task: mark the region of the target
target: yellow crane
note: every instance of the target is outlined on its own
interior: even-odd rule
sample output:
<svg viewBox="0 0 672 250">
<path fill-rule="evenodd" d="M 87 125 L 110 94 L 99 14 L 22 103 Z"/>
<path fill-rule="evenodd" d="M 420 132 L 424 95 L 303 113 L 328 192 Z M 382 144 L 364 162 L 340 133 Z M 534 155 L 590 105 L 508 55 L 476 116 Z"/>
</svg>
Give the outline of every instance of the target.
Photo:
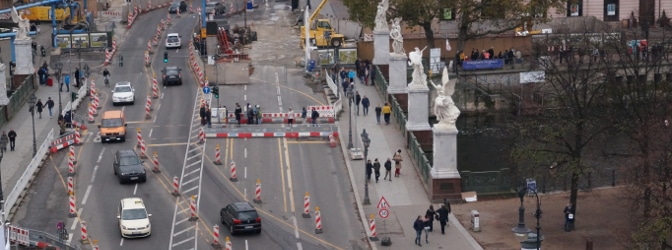
<svg viewBox="0 0 672 250">
<path fill-rule="evenodd" d="M 303 20 L 303 25 L 300 29 L 300 41 L 299 43 L 302 48 L 305 47 L 306 29 L 309 28 L 309 41 L 312 46 L 321 47 L 325 47 L 329 46 L 338 47 L 342 46 L 345 40 L 344 35 L 336 33 L 331 24 L 329 19 L 316 19 L 322 9 L 329 0 L 322 0 L 321 2 L 311 15 L 308 20 Z"/>
</svg>

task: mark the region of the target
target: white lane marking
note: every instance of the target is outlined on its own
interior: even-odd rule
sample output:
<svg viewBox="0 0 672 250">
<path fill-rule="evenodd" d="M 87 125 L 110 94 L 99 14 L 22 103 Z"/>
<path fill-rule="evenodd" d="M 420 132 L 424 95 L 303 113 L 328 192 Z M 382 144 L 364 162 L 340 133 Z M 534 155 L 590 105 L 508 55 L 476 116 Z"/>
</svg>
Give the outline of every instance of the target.
<svg viewBox="0 0 672 250">
<path fill-rule="evenodd" d="M 247 179 L 247 167 L 244 167 L 244 179 Z"/>
<path fill-rule="evenodd" d="M 135 195 L 137 191 L 138 187 L 138 183 L 136 183 L 135 186 L 133 193 L 133 195 Z"/>
<path fill-rule="evenodd" d="M 244 101 L 247 101 L 247 95 L 245 93 L 244 97 Z"/>
<path fill-rule="evenodd" d="M 124 238 L 121 238 L 119 246 L 123 246 Z"/>
<path fill-rule="evenodd" d="M 247 89 L 247 85 L 245 85 L 244 88 L 245 92 Z"/>
<path fill-rule="evenodd" d="M 85 205 L 89 196 L 90 192 L 92 188 L 92 185 L 88 185 L 87 189 L 86 190 L 83 198 L 81 202 L 81 205 Z"/>
<path fill-rule="evenodd" d="M 249 249 L 248 240 L 245 240 L 245 248 L 246 250 Z"/>
<path fill-rule="evenodd" d="M 177 49 L 176 50 L 176 54 L 180 53 L 179 52 L 179 48 Z"/>
<path fill-rule="evenodd" d="M 282 106 L 282 103 L 281 96 L 279 96 L 277 97 L 278 103 L 279 104 L 277 105 Z"/>
<path fill-rule="evenodd" d="M 300 235 L 298 229 L 299 228 L 298 225 L 297 220 L 295 216 L 292 216 L 292 221 L 294 228 L 294 232 L 296 240 L 297 239 L 299 239 Z"/>
<path fill-rule="evenodd" d="M 244 148 L 244 158 L 247 158 L 247 148 Z"/>
<path fill-rule="evenodd" d="M 125 108 L 126 106 L 123 106 L 121 111 L 122 111 L 123 114 L 125 110 Z"/>
<path fill-rule="evenodd" d="M 151 138 L 153 130 L 153 129 L 154 128 L 150 129 L 150 131 L 148 135 L 149 138 Z"/>
<path fill-rule="evenodd" d="M 166 93 L 161 93 L 160 99 L 163 99 L 164 98 L 164 94 Z M 164 90 L 166 87 L 167 86 L 164 86 Z"/>
<path fill-rule="evenodd" d="M 181 234 L 186 232 L 195 228 L 195 226 L 191 226 L 191 227 L 185 229 L 181 231 L 174 233 L 173 236 L 177 236 Z"/>
<path fill-rule="evenodd" d="M 73 239 L 74 234 L 73 233 L 69 233 L 68 236 L 68 240 L 65 242 L 69 245 L 70 244 L 72 237 Z"/>
<path fill-rule="evenodd" d="M 161 105 L 161 103 L 159 103 L 155 111 L 158 111 L 160 109 Z"/>
<path fill-rule="evenodd" d="M 79 220 L 79 218 L 81 218 L 83 212 L 83 208 L 79 208 L 79 210 L 77 212 L 78 217 L 77 217 L 74 219 L 70 229 L 72 230 L 70 231 L 74 231 L 77 227 Z"/>
<path fill-rule="evenodd" d="M 97 163 L 100 163 L 102 159 L 103 153 L 105 152 L 105 148 L 103 148 L 100 153 L 97 160 Z"/>
<path fill-rule="evenodd" d="M 302 244 L 299 242 L 297 242 L 297 250 L 302 250 L 303 248 L 302 249 Z"/>
<path fill-rule="evenodd" d="M 295 204 L 293 192 L 292 182 L 291 167 L 290 167 L 288 150 L 287 141 L 283 139 L 285 158 L 285 165 L 287 168 L 286 173 L 287 177 L 288 189 L 290 199 L 291 211 L 293 214 L 295 211 Z"/>
<path fill-rule="evenodd" d="M 248 189 L 244 188 L 244 192 L 242 193 L 244 193 L 244 197 L 247 197 L 247 190 Z"/>
<path fill-rule="evenodd" d="M 92 184 L 95 180 L 96 174 L 99 167 L 100 166 L 96 165 L 93 170 L 92 176 L 91 178 L 91 182 Z"/>
</svg>

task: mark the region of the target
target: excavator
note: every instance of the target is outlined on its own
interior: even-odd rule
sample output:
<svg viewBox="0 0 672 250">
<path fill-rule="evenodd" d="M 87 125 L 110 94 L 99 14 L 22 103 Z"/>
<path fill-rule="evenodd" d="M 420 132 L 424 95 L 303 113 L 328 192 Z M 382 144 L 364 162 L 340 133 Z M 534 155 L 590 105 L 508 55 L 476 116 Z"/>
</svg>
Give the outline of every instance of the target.
<svg viewBox="0 0 672 250">
<path fill-rule="evenodd" d="M 343 45 L 345 38 L 343 34 L 336 33 L 331 24 L 329 19 L 316 19 L 320 12 L 329 0 L 322 0 L 318 7 L 313 12 L 307 21 L 303 19 L 303 24 L 300 29 L 300 43 L 301 48 L 305 48 L 305 42 L 306 34 L 305 30 L 309 25 L 309 41 L 313 47 L 339 47 Z"/>
</svg>

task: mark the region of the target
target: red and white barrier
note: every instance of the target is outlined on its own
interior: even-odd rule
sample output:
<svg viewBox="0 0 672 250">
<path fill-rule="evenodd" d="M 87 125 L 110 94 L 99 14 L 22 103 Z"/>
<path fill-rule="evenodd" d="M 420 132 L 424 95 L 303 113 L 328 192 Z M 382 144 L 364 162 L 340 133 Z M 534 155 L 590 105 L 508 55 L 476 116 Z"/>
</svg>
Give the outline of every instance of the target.
<svg viewBox="0 0 672 250">
<path fill-rule="evenodd" d="M 303 218 L 310 218 L 310 199 L 309 192 L 306 192 L 304 198 L 304 204 L 303 215 L 302 213 Z"/>
<path fill-rule="evenodd" d="M 322 117 L 335 117 L 335 109 L 333 105 L 323 105 L 319 106 L 307 106 L 306 108 L 310 115 L 310 111 L 311 113 L 314 108 L 317 111 L 321 118 Z"/>
<path fill-rule="evenodd" d="M 230 181 L 235 182 L 237 182 L 237 171 L 235 162 L 232 161 L 230 164 L 230 172 L 231 178 L 230 176 Z"/>
<path fill-rule="evenodd" d="M 290 131 L 286 132 L 218 132 L 206 133 L 206 138 L 293 138 L 316 137 L 329 137 L 331 134 L 338 138 L 338 132 L 323 131 L 301 132 Z"/>
<path fill-rule="evenodd" d="M 68 156 L 68 175 L 70 176 L 74 176 L 75 174 L 75 170 L 74 157 L 70 156 Z"/>
<path fill-rule="evenodd" d="M 94 115 L 94 109 L 91 103 L 90 102 L 88 111 L 89 119 L 89 123 L 93 123 L 95 122 Z"/>
<path fill-rule="evenodd" d="M 112 55 L 111 54 L 111 50 L 110 52 L 107 48 L 105 51 L 105 56 L 104 65 L 109 65 L 111 60 Z"/>
<path fill-rule="evenodd" d="M 176 175 L 173 179 L 173 190 L 172 194 L 175 196 L 179 196 L 179 179 Z"/>
<path fill-rule="evenodd" d="M 140 148 L 140 146 L 143 140 L 143 138 L 141 134 L 141 130 L 140 128 L 136 128 L 137 140 L 136 148 Z"/>
<path fill-rule="evenodd" d="M 333 133 L 329 135 L 329 139 L 330 147 L 336 147 L 337 145 L 337 143 L 334 135 Z"/>
<path fill-rule="evenodd" d="M 147 159 L 146 148 L 146 146 L 144 140 L 141 142 L 140 151 L 140 157 L 143 159 Z"/>
<path fill-rule="evenodd" d="M 189 221 L 194 221 L 198 219 L 197 208 L 196 200 L 196 196 L 194 195 L 192 195 L 190 199 L 190 205 L 191 217 L 190 215 Z"/>
<path fill-rule="evenodd" d="M 229 237 L 227 237 L 229 236 L 225 237 L 225 250 L 232 250 L 233 248 L 232 249 L 232 244 Z"/>
<path fill-rule="evenodd" d="M 147 11 L 152 10 L 152 8 L 151 1 L 148 1 L 147 4 L 147 8 L 149 10 Z"/>
<path fill-rule="evenodd" d="M 49 150 L 52 154 L 57 152 L 60 150 L 70 146 L 74 144 L 74 133 L 68 133 L 64 135 L 59 137 L 53 141 Z"/>
<path fill-rule="evenodd" d="M 151 53 L 152 48 L 151 41 L 148 41 L 147 46 L 147 51 L 150 51 Z"/>
<path fill-rule="evenodd" d="M 152 98 L 157 99 L 159 98 L 158 89 L 158 82 L 156 76 L 157 75 L 154 75 L 152 81 Z"/>
<path fill-rule="evenodd" d="M 198 137 L 199 141 L 198 143 L 201 144 L 205 143 L 205 133 L 203 127 L 201 127 L 199 131 Z"/>
<path fill-rule="evenodd" d="M 81 241 L 83 242 L 88 241 L 88 234 L 86 222 L 82 220 L 81 222 L 80 220 L 81 234 Z"/>
<path fill-rule="evenodd" d="M 371 213 L 369 221 L 369 226 L 371 233 L 370 238 L 372 239 L 370 240 L 376 241 L 377 239 L 376 227 L 375 220 L 375 215 Z"/>
<path fill-rule="evenodd" d="M 317 205 L 315 208 L 315 228 L 316 226 L 315 232 L 316 234 L 320 234 L 323 233 L 321 218 L 320 208 Z"/>
<path fill-rule="evenodd" d="M 72 126 L 79 129 L 83 130 L 87 130 L 87 129 L 86 125 L 81 123 L 74 120 L 72 120 Z"/>
<path fill-rule="evenodd" d="M 72 158 L 74 164 L 76 164 L 75 149 L 73 145 L 70 145 L 69 148 L 69 157 Z"/>
<path fill-rule="evenodd" d="M 75 127 L 75 134 L 74 141 L 74 145 L 80 145 L 82 144 L 81 137 L 79 130 L 79 128 Z"/>
<path fill-rule="evenodd" d="M 76 199 L 74 195 L 70 196 L 69 197 L 69 218 L 73 218 L 77 216 L 76 207 Z"/>
<path fill-rule="evenodd" d="M 221 249 L 221 245 L 219 241 L 220 236 L 219 231 L 219 227 L 218 225 L 214 225 L 213 228 L 213 240 L 211 244 L 215 249 Z"/>
<path fill-rule="evenodd" d="M 149 67 L 151 63 L 150 60 L 149 53 L 147 50 L 144 55 L 145 61 L 145 66 L 148 67 Z"/>
<path fill-rule="evenodd" d="M 113 39 L 112 43 L 112 47 L 113 51 L 116 51 L 117 49 L 117 43 L 116 39 Z"/>
<path fill-rule="evenodd" d="M 146 119 L 150 119 L 151 117 L 151 100 L 150 96 L 148 96 L 145 108 L 145 113 L 146 111 L 145 117 Z"/>
<path fill-rule="evenodd" d="M 158 152 L 155 151 L 153 154 L 153 162 L 154 166 L 152 172 L 157 173 L 161 173 L 160 169 L 159 164 Z"/>
<path fill-rule="evenodd" d="M 73 196 L 74 194 L 74 178 L 72 176 L 68 176 L 67 178 L 67 182 L 68 194 L 69 196 Z"/>
<path fill-rule="evenodd" d="M 261 203 L 261 180 L 259 179 L 257 179 L 255 189 L 255 199 L 252 201 L 255 203 Z"/>
<path fill-rule="evenodd" d="M 212 162 L 216 165 L 222 165 L 221 158 L 221 151 L 220 144 L 217 144 L 215 148 L 215 160 Z"/>
</svg>

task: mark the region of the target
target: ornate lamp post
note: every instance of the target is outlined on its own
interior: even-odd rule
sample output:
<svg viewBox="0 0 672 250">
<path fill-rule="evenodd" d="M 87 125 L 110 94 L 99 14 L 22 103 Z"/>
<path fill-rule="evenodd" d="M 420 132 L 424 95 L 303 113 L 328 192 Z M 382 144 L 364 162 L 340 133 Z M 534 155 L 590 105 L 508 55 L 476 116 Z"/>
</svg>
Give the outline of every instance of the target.
<svg viewBox="0 0 672 250">
<path fill-rule="evenodd" d="M 59 62 L 55 64 L 55 68 L 57 72 L 57 84 L 59 84 L 59 87 L 61 81 L 63 64 Z M 61 99 L 61 91 L 59 91 L 58 99 L 59 107 L 59 114 L 63 112 L 62 102 Z"/>
<path fill-rule="evenodd" d="M 30 106 L 29 110 L 31 114 L 32 120 L 33 143 L 33 156 L 35 156 L 37 152 L 36 142 L 35 125 L 34 116 L 35 110 L 35 106 L 37 99 L 37 97 L 33 94 L 30 95 L 28 102 Z"/>
<path fill-rule="evenodd" d="M 364 160 L 365 168 L 368 161 L 368 149 L 370 145 L 371 141 L 368 134 L 364 128 L 363 131 L 360 136 L 363 143 L 364 149 Z M 368 180 L 365 180 L 365 186 L 364 184 L 365 190 L 365 196 L 363 200 L 363 205 L 371 205 L 370 201 L 368 189 Z"/>
<path fill-rule="evenodd" d="M 511 228 L 514 235 L 521 243 L 521 249 L 534 249 L 541 250 L 541 242 L 544 238 L 540 233 L 540 219 L 542 215 L 541 204 L 536 190 L 525 187 L 518 190 L 518 197 L 520 198 L 519 217 L 518 227 Z M 525 210 L 523 203 L 524 197 L 528 192 L 528 191 L 533 193 L 535 195 L 537 203 L 536 210 L 534 214 L 536 221 L 536 233 L 531 233 L 531 230 L 525 226 L 524 218 Z"/>
<path fill-rule="evenodd" d="M 353 148 L 352 137 L 352 106 L 354 95 L 353 86 L 349 86 L 347 90 L 347 96 L 349 100 L 349 130 L 348 134 L 349 138 L 348 145 L 348 149 L 352 149 Z"/>
</svg>

